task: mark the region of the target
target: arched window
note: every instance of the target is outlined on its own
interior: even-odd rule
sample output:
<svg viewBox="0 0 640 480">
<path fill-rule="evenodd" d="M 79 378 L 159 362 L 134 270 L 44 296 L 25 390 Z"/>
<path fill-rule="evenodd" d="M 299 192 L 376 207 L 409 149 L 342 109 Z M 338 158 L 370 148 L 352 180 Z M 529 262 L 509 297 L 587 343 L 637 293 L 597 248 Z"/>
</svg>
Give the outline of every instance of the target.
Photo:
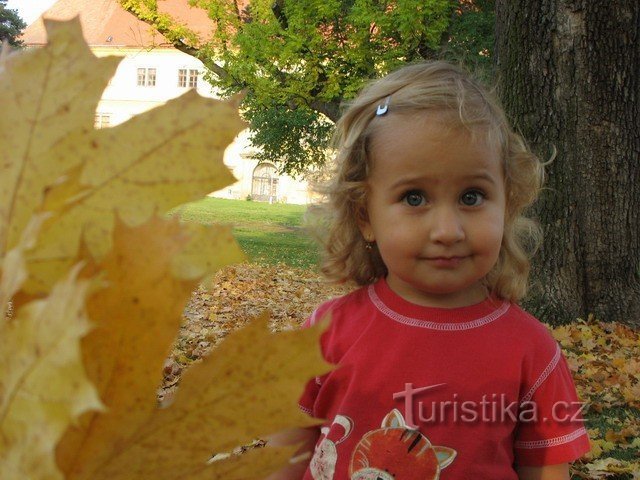
<svg viewBox="0 0 640 480">
<path fill-rule="evenodd" d="M 278 179 L 276 167 L 271 164 L 264 163 L 257 165 L 253 172 L 252 189 L 252 199 L 260 201 L 277 201 L 277 195 Z"/>
</svg>

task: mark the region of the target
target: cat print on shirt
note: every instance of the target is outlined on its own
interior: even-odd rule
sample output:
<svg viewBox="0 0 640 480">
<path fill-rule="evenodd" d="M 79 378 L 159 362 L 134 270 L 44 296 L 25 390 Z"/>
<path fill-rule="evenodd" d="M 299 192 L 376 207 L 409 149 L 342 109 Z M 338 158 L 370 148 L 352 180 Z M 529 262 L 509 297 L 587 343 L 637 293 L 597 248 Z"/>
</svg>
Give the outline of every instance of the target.
<svg viewBox="0 0 640 480">
<path fill-rule="evenodd" d="M 431 445 L 427 437 L 422 434 L 417 430 L 407 428 L 405 421 L 400 411 L 394 409 L 385 416 L 380 429 L 370 431 L 363 436 L 354 449 L 349 468 L 349 476 L 351 480 L 439 480 L 441 470 L 451 464 L 456 456 L 457 452 L 451 448 Z"/>
<path fill-rule="evenodd" d="M 314 455 L 310 463 L 310 470 L 314 480 L 332 480 L 335 472 L 335 466 L 337 462 L 337 446 L 349 436 L 353 427 L 353 422 L 349 417 L 341 415 L 336 415 L 332 425 L 339 425 L 343 427 L 343 431 L 340 438 L 334 441 L 328 438 L 329 433 L 331 429 L 328 427 L 323 427 L 320 434 L 325 436 L 320 443 L 316 446 Z"/>
<path fill-rule="evenodd" d="M 441 471 L 453 462 L 457 452 L 449 447 L 433 446 L 427 438 L 417 430 L 408 428 L 400 411 L 393 409 L 382 421 L 381 428 L 367 432 L 360 440 L 354 449 L 349 466 L 349 480 L 439 480 Z M 310 465 L 312 476 L 315 480 L 332 480 L 337 462 L 337 445 L 348 437 L 353 427 L 353 421 L 347 417 L 339 415 L 333 420 L 344 427 L 344 434 L 335 443 L 325 437 L 318 446 Z"/>
</svg>

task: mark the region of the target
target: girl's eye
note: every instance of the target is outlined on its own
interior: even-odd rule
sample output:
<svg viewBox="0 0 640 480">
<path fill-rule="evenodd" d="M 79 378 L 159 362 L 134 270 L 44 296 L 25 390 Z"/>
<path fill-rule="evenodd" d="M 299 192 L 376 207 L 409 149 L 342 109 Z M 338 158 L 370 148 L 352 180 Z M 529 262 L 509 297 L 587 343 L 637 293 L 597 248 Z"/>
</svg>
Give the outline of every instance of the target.
<svg viewBox="0 0 640 480">
<path fill-rule="evenodd" d="M 402 200 L 408 205 L 412 207 L 422 206 L 426 201 L 425 196 L 421 192 L 417 191 L 409 191 L 404 195 Z"/>
<path fill-rule="evenodd" d="M 472 190 L 464 193 L 461 198 L 461 202 L 466 206 L 479 206 L 484 201 L 485 195 L 481 192 L 477 190 Z"/>
</svg>

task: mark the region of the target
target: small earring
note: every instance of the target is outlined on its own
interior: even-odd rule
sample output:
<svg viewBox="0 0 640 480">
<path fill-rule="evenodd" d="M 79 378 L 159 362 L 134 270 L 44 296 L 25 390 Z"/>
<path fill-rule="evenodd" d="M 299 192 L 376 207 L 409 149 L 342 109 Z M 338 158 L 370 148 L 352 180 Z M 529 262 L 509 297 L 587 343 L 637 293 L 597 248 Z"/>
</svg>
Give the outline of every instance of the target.
<svg viewBox="0 0 640 480">
<path fill-rule="evenodd" d="M 366 237 L 365 240 L 365 248 L 367 251 L 371 251 L 373 247 L 374 243 L 374 242 L 369 239 L 369 237 Z"/>
</svg>

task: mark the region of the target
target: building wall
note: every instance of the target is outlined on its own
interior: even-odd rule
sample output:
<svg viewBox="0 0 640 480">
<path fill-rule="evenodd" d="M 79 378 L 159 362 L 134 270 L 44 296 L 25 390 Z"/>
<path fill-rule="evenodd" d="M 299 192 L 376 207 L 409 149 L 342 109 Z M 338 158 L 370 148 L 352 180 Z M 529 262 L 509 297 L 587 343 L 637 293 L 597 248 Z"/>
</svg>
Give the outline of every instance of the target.
<svg viewBox="0 0 640 480">
<path fill-rule="evenodd" d="M 204 66 L 199 60 L 175 49 L 157 47 L 149 50 L 135 47 L 94 46 L 92 50 L 96 56 L 119 55 L 123 58 L 114 76 L 105 90 L 96 112 L 96 127 L 114 126 L 124 122 L 136 115 L 163 104 L 167 101 L 185 93 L 190 87 L 180 87 L 178 81 L 178 69 L 199 70 L 197 90 L 200 95 L 211 98 L 217 98 L 215 90 L 203 78 Z M 248 139 L 250 133 L 245 129 L 225 151 L 224 162 L 233 172 L 238 182 L 210 195 L 222 198 L 244 199 L 255 194 L 254 173 L 259 162 L 254 159 L 255 150 L 251 149 Z M 312 200 L 306 182 L 294 179 L 286 175 L 277 175 L 275 195 L 270 195 L 268 199 L 258 195 L 256 199 L 265 201 L 304 204 L 308 203 Z M 156 69 L 155 86 L 138 86 L 138 72 L 139 68 Z"/>
<path fill-rule="evenodd" d="M 301 204 L 307 204 L 314 201 L 314 197 L 306 181 L 297 180 L 287 175 L 277 175 L 277 185 L 274 194 L 265 199 L 256 190 L 257 182 L 254 178 L 254 174 L 261 164 L 254 158 L 255 150 L 250 146 L 249 139 L 250 133 L 248 129 L 240 133 L 233 143 L 228 147 L 225 153 L 224 162 L 230 169 L 238 180 L 236 183 L 209 195 L 211 196 L 232 199 L 246 199 L 250 197 L 256 200 L 282 203 Z"/>
<path fill-rule="evenodd" d="M 128 47 L 110 47 L 92 47 L 94 54 L 99 57 L 114 55 L 123 57 L 114 76 L 105 90 L 96 113 L 112 115 L 114 125 L 124 122 L 133 116 L 163 104 L 167 101 L 177 97 L 186 92 L 188 87 L 178 87 L 178 69 L 205 71 L 202 63 L 193 57 L 174 49 L 157 47 L 150 50 Z M 156 70 L 156 79 L 155 86 L 138 86 L 138 68 L 151 68 Z M 215 98 L 216 94 L 208 83 L 204 81 L 200 72 L 197 84 L 197 90 L 200 95 L 211 98 Z"/>
</svg>

